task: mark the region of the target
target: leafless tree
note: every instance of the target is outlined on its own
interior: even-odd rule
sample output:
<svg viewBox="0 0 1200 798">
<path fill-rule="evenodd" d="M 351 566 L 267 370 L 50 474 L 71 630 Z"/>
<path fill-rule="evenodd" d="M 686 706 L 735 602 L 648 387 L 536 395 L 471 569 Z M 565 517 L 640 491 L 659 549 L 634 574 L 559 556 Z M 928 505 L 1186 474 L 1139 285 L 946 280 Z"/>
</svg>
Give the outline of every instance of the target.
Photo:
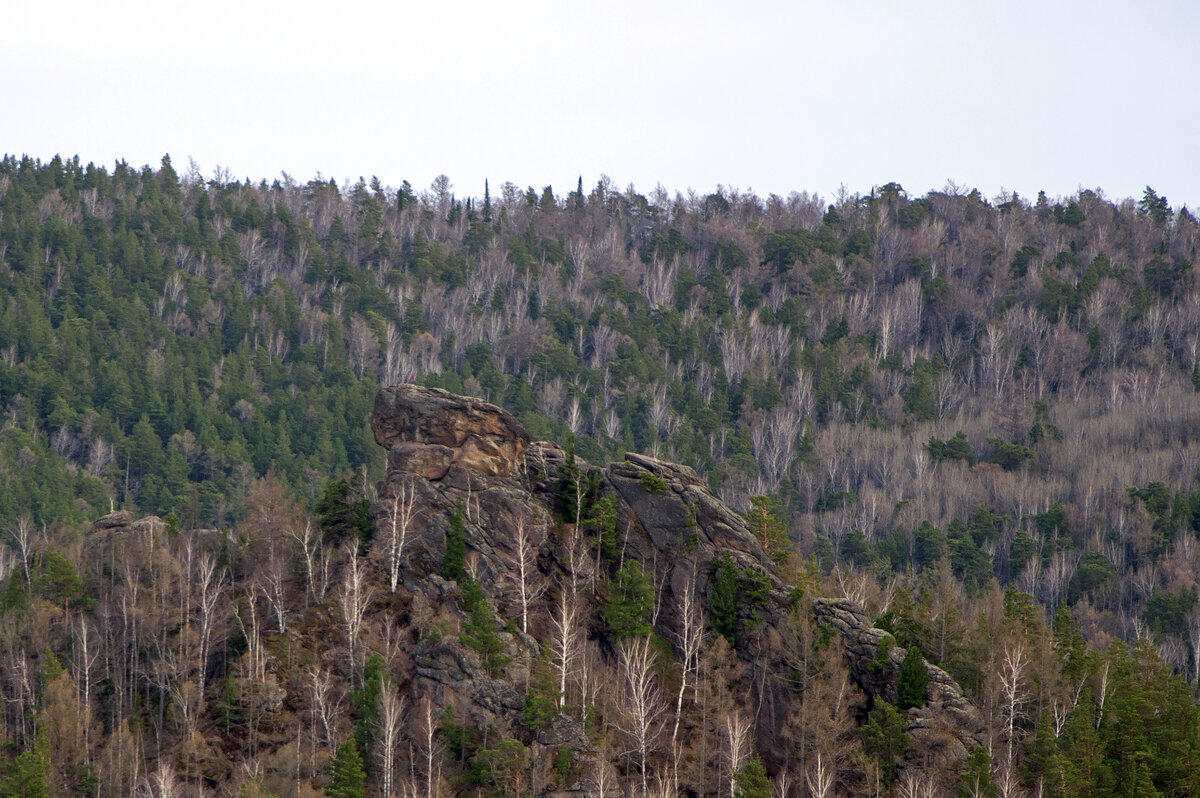
<svg viewBox="0 0 1200 798">
<path fill-rule="evenodd" d="M 34 526 L 32 517 L 26 513 L 18 516 L 10 529 L 9 533 L 16 545 L 21 558 L 26 585 L 30 585 L 30 575 L 29 562 L 32 555 L 32 549 L 34 538 Z"/>
<path fill-rule="evenodd" d="M 656 656 L 650 637 L 623 639 L 618 648 L 618 665 L 622 684 L 621 721 L 617 726 L 630 740 L 632 747 L 627 753 L 636 754 L 641 784 L 641 793 L 645 796 L 647 789 L 647 767 L 650 754 L 656 745 L 661 730 L 660 723 L 665 707 L 655 674 Z"/>
<path fill-rule="evenodd" d="M 341 708 L 341 699 L 334 691 L 334 683 L 329 673 L 321 666 L 313 666 L 308 670 L 307 681 L 310 692 L 312 710 L 314 721 L 319 721 L 322 727 L 324 742 L 328 749 L 332 750 L 334 734 Z"/>
<path fill-rule="evenodd" d="M 703 613 L 696 595 L 695 573 L 685 581 L 678 608 L 680 621 L 679 642 L 681 666 L 680 683 L 676 698 L 675 715 L 671 739 L 672 752 L 676 747 L 682 714 L 684 697 L 689 686 L 689 677 L 693 677 L 691 685 L 695 689 L 695 676 L 699 667 L 699 654 L 704 642 L 705 635 Z"/>
<path fill-rule="evenodd" d="M 529 607 L 546 589 L 537 565 L 537 560 L 539 544 L 530 528 L 533 524 L 528 524 L 524 518 L 518 518 L 513 540 L 513 549 L 506 557 L 516 571 L 518 596 L 521 609 L 521 632 L 528 635 L 528 623 Z"/>
<path fill-rule="evenodd" d="M 786 767 L 780 770 L 772 781 L 771 786 L 771 794 L 772 798 L 791 798 L 792 782 L 791 775 Z"/>
<path fill-rule="evenodd" d="M 1099 683 L 1095 698 L 1097 704 L 1095 722 L 1095 727 L 1099 728 L 1104 716 L 1104 710 L 1109 693 L 1110 671 L 1110 662 L 1106 659 L 1100 668 L 1099 679 Z"/>
<path fill-rule="evenodd" d="M 810 798 L 833 798 L 834 773 L 832 768 L 823 759 L 821 752 L 817 751 L 805 776 L 805 782 Z"/>
<path fill-rule="evenodd" d="M 285 592 L 285 580 L 288 569 L 282 553 L 277 547 L 272 547 L 273 551 L 269 554 L 268 558 L 256 575 L 264 595 L 276 619 L 277 632 L 281 634 L 286 631 L 287 599 Z"/>
<path fill-rule="evenodd" d="M 595 792 L 598 798 L 605 798 L 611 794 L 619 794 L 617 773 L 607 755 L 602 754 L 595 759 L 592 781 L 595 787 Z"/>
<path fill-rule="evenodd" d="M 583 417 L 581 403 L 578 395 L 572 395 L 570 400 L 566 408 L 566 415 L 565 422 L 572 435 L 579 435 L 583 427 Z"/>
<path fill-rule="evenodd" d="M 91 701 L 93 671 L 100 656 L 99 641 L 91 620 L 84 616 L 80 616 L 75 626 L 76 632 L 76 648 L 77 658 L 75 672 L 81 690 L 80 701 L 80 710 L 82 717 L 85 751 L 91 751 L 90 738 L 92 712 Z"/>
<path fill-rule="evenodd" d="M 673 298 L 676 279 L 681 263 L 677 257 L 668 261 L 658 257 L 654 257 L 650 265 L 643 274 L 642 283 L 642 292 L 652 308 L 656 309 L 670 304 Z"/>
<path fill-rule="evenodd" d="M 728 768 L 729 788 L 729 795 L 734 797 L 737 793 L 736 774 L 745 766 L 750 757 L 750 739 L 752 728 L 750 722 L 740 710 L 735 710 L 725 716 L 724 720 L 726 764 Z"/>
<path fill-rule="evenodd" d="M 1029 662 L 1029 658 L 1023 641 L 1018 641 L 1010 645 L 1005 644 L 1004 655 L 1000 669 L 1000 678 L 1003 702 L 1002 706 L 1006 747 L 1006 756 L 1004 766 L 1005 772 L 1011 772 L 1013 768 L 1013 750 L 1016 720 L 1021 716 L 1020 705 L 1022 701 L 1023 677 Z"/>
<path fill-rule="evenodd" d="M 393 498 L 390 510 L 390 524 L 384 542 L 389 571 L 389 580 L 390 592 L 394 594 L 398 585 L 399 573 L 409 528 L 416 514 L 415 483 L 410 479 L 404 481 Z"/>
<path fill-rule="evenodd" d="M 933 774 L 906 768 L 896 787 L 897 798 L 935 798 L 937 792 L 936 781 Z M 830 798 L 833 794 L 831 790 L 827 794 Z"/>
<path fill-rule="evenodd" d="M 154 771 L 148 774 L 139 781 L 137 789 L 137 795 L 147 798 L 181 798 L 185 795 L 184 786 L 177 777 L 175 769 L 170 763 L 162 761 Z"/>
<path fill-rule="evenodd" d="M 241 608 L 236 617 L 243 636 L 247 642 L 246 660 L 247 664 L 246 678 L 256 682 L 261 682 L 265 677 L 265 653 L 263 649 L 261 627 L 257 605 L 257 594 L 260 589 L 255 583 L 251 583 Z"/>
<path fill-rule="evenodd" d="M 303 531 L 289 530 L 289 534 L 300 546 L 304 561 L 306 584 L 306 597 L 311 602 L 315 597 L 317 601 L 323 601 L 323 590 L 320 596 L 315 589 L 317 567 L 316 560 L 320 546 L 317 534 L 314 530 L 311 519 L 306 519 L 304 524 Z"/>
<path fill-rule="evenodd" d="M 1193 607 L 1188 614 L 1187 621 L 1188 635 L 1187 639 L 1192 652 L 1192 679 L 1198 689 L 1200 689 L 1200 609 Z"/>
<path fill-rule="evenodd" d="M 218 570 L 215 557 L 208 551 L 201 553 L 198 558 L 197 579 L 199 590 L 199 605 L 200 617 L 198 687 L 202 702 L 205 691 L 207 666 L 213 628 L 218 619 L 218 609 L 221 601 L 225 594 L 225 568 Z"/>
<path fill-rule="evenodd" d="M 1021 788 L 1016 766 L 1011 763 L 1001 764 L 997 769 L 995 776 L 995 785 L 997 790 L 998 798 L 1020 798 L 1026 795 L 1025 791 Z"/>
<path fill-rule="evenodd" d="M 557 615 L 551 618 L 551 637 L 550 644 L 554 666 L 557 672 L 559 685 L 557 705 L 560 706 L 566 699 L 567 683 L 569 675 L 579 656 L 579 610 L 577 596 L 573 590 L 569 591 L 565 588 L 560 588 L 556 605 Z"/>
<path fill-rule="evenodd" d="M 365 582 L 365 564 L 359 559 L 357 543 L 352 541 L 345 548 L 346 561 L 344 569 L 342 585 L 337 597 L 337 601 L 341 614 L 349 652 L 349 660 L 352 674 L 357 674 L 357 660 L 356 655 L 358 640 L 366 610 L 372 599 L 372 592 Z"/>
<path fill-rule="evenodd" d="M 996 399 L 1001 397 L 1011 376 L 1015 361 L 1015 356 L 1010 347 L 1003 328 L 997 321 L 987 325 L 987 334 L 981 343 L 981 359 L 982 377 Z"/>
<path fill-rule="evenodd" d="M 437 735 L 439 726 L 438 714 L 432 701 L 427 698 L 422 701 L 415 720 L 416 735 L 418 747 L 423 764 L 425 784 L 424 798 L 438 798 L 440 778 L 440 772 L 436 763 L 444 747 Z"/>
<path fill-rule="evenodd" d="M 741 325 L 735 324 L 726 329 L 721 329 L 716 332 L 725 370 L 730 383 L 738 381 L 747 372 L 757 353 L 753 349 L 749 334 Z"/>
<path fill-rule="evenodd" d="M 379 701 L 379 709 L 376 748 L 375 752 L 379 759 L 380 787 L 384 798 L 393 798 L 395 791 L 395 769 L 396 753 L 402 731 L 404 702 L 393 682 L 384 685 Z"/>
<path fill-rule="evenodd" d="M 578 596 L 581 588 L 593 584 L 596 578 L 596 562 L 589 554 L 588 543 L 579 530 L 579 524 L 565 526 L 561 536 L 561 549 L 569 579 L 567 586 L 573 599 Z M 581 491 L 577 488 L 576 513 L 581 512 L 582 498 Z"/>
<path fill-rule="evenodd" d="M 794 455 L 796 445 L 803 430 L 804 417 L 795 406 L 782 403 L 767 412 L 756 416 L 751 424 L 751 445 L 753 453 L 770 491 L 777 489 Z"/>
</svg>

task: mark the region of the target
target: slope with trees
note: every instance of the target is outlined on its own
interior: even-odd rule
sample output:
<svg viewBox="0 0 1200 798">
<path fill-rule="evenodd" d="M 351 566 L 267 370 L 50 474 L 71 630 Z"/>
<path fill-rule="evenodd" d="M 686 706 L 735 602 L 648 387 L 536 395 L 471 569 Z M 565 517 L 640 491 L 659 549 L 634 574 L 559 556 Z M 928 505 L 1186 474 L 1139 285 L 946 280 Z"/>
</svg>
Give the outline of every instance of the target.
<svg viewBox="0 0 1200 798">
<path fill-rule="evenodd" d="M 1074 679 L 1101 713 L 1107 701 L 1098 674 L 1134 673 L 1165 691 L 1152 658 L 1195 686 L 1199 666 L 1197 434 L 1200 330 L 1194 268 L 1197 221 L 1148 188 L 1140 200 L 1111 201 L 1095 190 L 1064 198 L 985 197 L 953 186 L 915 198 L 893 183 L 866 195 L 762 197 L 725 190 L 706 196 L 618 190 L 607 178 L 587 193 L 505 187 L 479 201 L 457 197 L 446 179 L 421 192 L 369 182 L 234 182 L 227 173 L 178 175 L 167 157 L 157 169 L 7 157 L 0 164 L 0 390 L 4 604 L 12 641 L 51 640 L 89 711 L 102 695 L 113 734 L 130 784 L 171 728 L 199 730 L 219 686 L 222 717 L 258 750 L 277 688 L 243 689 L 222 664 L 246 656 L 255 677 L 275 656 L 266 643 L 329 601 L 347 625 L 362 596 L 347 596 L 342 576 L 351 543 L 368 555 L 391 527 L 379 523 L 374 483 L 384 473 L 366 428 L 372 399 L 381 384 L 415 381 L 501 402 L 538 438 L 565 440 L 592 462 L 642 450 L 693 466 L 735 508 L 781 519 L 795 552 L 816 558 L 814 578 L 877 609 L 884 629 L 954 675 L 970 694 L 1046 745 L 1085 723 L 1040 690 L 1033 708 L 1012 698 L 1032 677 L 994 679 L 1009 654 L 992 646 L 981 661 L 979 628 L 1001 623 L 1003 596 L 1032 596 L 1020 613 L 1031 658 L 1036 624 L 1076 629 L 1094 653 Z M 41 648 L 14 641 L 4 677 L 13 754 L 34 751 Z M 165 527 L 112 538 L 99 560 L 82 536 L 86 524 L 118 508 L 161 515 Z M 305 689 L 327 702 L 310 719 L 330 736 L 341 711 L 327 677 L 315 673 Z M 598 504 L 603 547 L 620 552 L 619 520 Z M 565 523 L 578 523 L 590 486 L 574 482 L 575 502 L 555 505 Z M 720 636 L 735 646 L 745 630 L 725 613 Z M 197 783 L 198 751 L 173 774 Z M 196 613 L 204 605 L 228 609 L 222 620 Z M 1136 784 L 1149 767 L 1112 777 Z M 497 748 L 495 773 L 515 762 Z M 231 650 L 222 622 L 240 630 Z M 291 573 L 304 574 L 300 605 Z M 1008 683 L 1008 703 L 989 693 Z M 142 726 L 121 723 L 135 708 Z"/>
</svg>

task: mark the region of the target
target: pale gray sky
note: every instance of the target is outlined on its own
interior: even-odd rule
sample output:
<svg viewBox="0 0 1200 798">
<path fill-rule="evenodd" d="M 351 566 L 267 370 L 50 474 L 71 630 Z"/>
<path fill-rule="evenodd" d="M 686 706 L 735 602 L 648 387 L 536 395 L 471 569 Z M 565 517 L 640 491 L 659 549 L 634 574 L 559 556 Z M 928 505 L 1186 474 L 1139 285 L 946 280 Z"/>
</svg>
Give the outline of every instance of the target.
<svg viewBox="0 0 1200 798">
<path fill-rule="evenodd" d="M 1140 197 L 1147 183 L 1175 207 L 1200 205 L 1199 5 L 1192 0 L 1133 1 L 801 0 L 582 2 L 539 0 L 428 2 L 206 0 L 202 2 L 50 0 L 7 4 L 0 56 L 0 151 L 48 159 L 56 153 L 109 165 L 120 157 L 139 167 L 169 152 L 181 173 L 193 157 L 206 175 L 222 164 L 238 177 L 274 179 L 284 170 L 297 179 L 378 177 L 390 186 L 407 179 L 420 190 L 444 172 L 460 196 L 482 194 L 483 179 L 571 191 L 580 175 L 589 191 L 602 173 L 619 185 L 707 193 L 720 184 L 764 194 L 863 192 L 894 179 L 915 195 L 953 182 L 995 196 L 1004 188 L 1031 197 L 1042 188 L 1052 197 L 1100 187 L 1109 198 Z"/>
</svg>

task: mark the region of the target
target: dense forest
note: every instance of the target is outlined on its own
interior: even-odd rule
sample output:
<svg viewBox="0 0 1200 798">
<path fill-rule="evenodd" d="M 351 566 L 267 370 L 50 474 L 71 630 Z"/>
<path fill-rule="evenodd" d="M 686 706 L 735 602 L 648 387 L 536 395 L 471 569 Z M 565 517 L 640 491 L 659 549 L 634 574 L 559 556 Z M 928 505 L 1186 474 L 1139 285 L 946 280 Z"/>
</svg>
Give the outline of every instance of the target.
<svg viewBox="0 0 1200 798">
<path fill-rule="evenodd" d="M 1148 187 L 1141 198 L 1114 201 L 1093 190 L 1062 198 L 983 195 L 952 185 L 916 198 L 892 182 L 865 195 L 762 197 L 725 189 L 705 196 L 579 184 L 566 194 L 508 184 L 462 199 L 442 176 L 426 192 L 369 181 L 235 181 L 227 172 L 178 174 L 167 156 L 157 168 L 6 157 L 0 163 L 0 499 L 4 720 L 9 766 L 0 795 L 25 795 L 18 782 L 33 760 L 58 763 L 51 794 L 123 794 L 161 753 L 195 745 L 197 730 L 234 725 L 233 664 L 248 640 L 251 568 L 267 540 L 286 539 L 288 569 L 312 554 L 305 530 L 349 525 L 368 546 L 383 463 L 367 422 L 379 386 L 407 381 L 485 398 L 510 410 L 535 438 L 570 442 L 578 457 L 599 464 L 635 450 L 693 467 L 731 507 L 781 521 L 796 569 L 816 592 L 844 595 L 879 609 L 883 627 L 945 668 L 979 699 L 989 694 L 989 663 L 977 661 L 979 636 L 1006 623 L 1065 663 L 1037 676 L 1039 699 L 1024 710 L 1020 776 L 1005 787 L 1057 795 L 1183 795 L 1197 789 L 1195 691 L 1200 675 L 1200 290 L 1194 268 L 1200 223 Z M 174 678 L 166 642 L 206 600 L 192 584 L 202 561 L 228 572 L 225 599 L 242 594 L 213 664 L 191 681 Z M 84 537 L 90 523 L 118 508 L 163 517 L 168 540 L 101 569 Z M 1071 710 L 1100 703 L 1119 678 L 1121 701 L 1146 701 L 1112 727 Z M 340 579 L 345 565 L 335 547 L 324 572 Z M 59 734 L 68 707 L 88 725 Z M 1065 710 L 1055 685 L 1073 680 L 1074 699 Z M 1153 722 L 1166 694 L 1180 716 Z M 184 772 L 189 789 L 205 790 L 205 778 Z M 1144 746 L 1116 752 L 1121 734 Z M 1051 749 L 1072 734 L 1070 754 Z M 146 633 L 129 636 L 134 613 Z M 1081 760 L 1096 768 L 1065 776 Z"/>
</svg>

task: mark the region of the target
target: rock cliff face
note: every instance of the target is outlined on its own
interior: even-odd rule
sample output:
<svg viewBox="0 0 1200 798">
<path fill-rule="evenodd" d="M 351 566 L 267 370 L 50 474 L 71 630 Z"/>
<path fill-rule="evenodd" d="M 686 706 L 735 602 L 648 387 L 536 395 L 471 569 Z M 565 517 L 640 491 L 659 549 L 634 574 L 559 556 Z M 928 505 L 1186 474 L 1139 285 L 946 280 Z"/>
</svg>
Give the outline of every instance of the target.
<svg viewBox="0 0 1200 798">
<path fill-rule="evenodd" d="M 386 388 L 377 395 L 372 421 L 373 433 L 378 444 L 389 450 L 389 470 L 416 473 L 431 481 L 442 480 L 452 467 L 471 469 L 489 477 L 505 477 L 517 474 L 521 455 L 529 442 L 528 433 L 510 414 L 495 406 L 477 399 L 453 395 L 445 391 L 404 384 Z"/>
<path fill-rule="evenodd" d="M 372 426 L 377 442 L 387 449 L 387 475 L 379 487 L 378 528 L 387 529 L 401 504 L 412 507 L 403 577 L 405 620 L 413 630 L 410 700 L 451 708 L 455 717 L 474 726 L 520 736 L 526 692 L 554 614 L 552 599 L 572 577 L 570 558 L 563 552 L 569 536 L 582 534 L 575 525 L 563 523 L 556 497 L 567 458 L 555 444 L 534 441 L 510 413 L 485 402 L 411 384 L 386 388 L 377 398 Z M 884 634 L 861 609 L 844 601 L 797 598 L 742 517 L 718 500 L 692 469 L 630 453 L 625 460 L 600 469 L 576 460 L 580 480 L 614 502 L 622 560 L 635 559 L 654 577 L 659 597 L 656 630 L 670 646 L 680 639 L 679 597 L 690 582 L 706 608 L 714 582 L 714 560 L 726 557 L 740 572 L 755 573 L 766 592 L 755 608 L 753 643 L 738 645 L 732 684 L 747 706 L 754 706 L 756 747 L 771 771 L 784 765 L 798 735 L 791 706 L 796 699 L 783 633 L 788 613 L 811 612 L 816 623 L 840 633 L 844 663 L 856 687 L 860 716 L 875 698 L 896 701 L 896 674 L 905 651 L 892 647 L 882 668 L 877 657 Z M 454 634 L 466 620 L 460 586 L 437 575 L 456 508 L 461 513 L 467 536 L 466 566 L 502 619 L 521 618 L 516 542 L 518 527 L 534 531 L 536 578 L 544 592 L 534 603 L 528 634 L 512 621 L 497 629 L 507 661 L 502 673 L 486 668 L 479 655 Z M 946 673 L 930 665 L 929 705 L 907 712 L 911 761 L 952 773 L 960 770 L 968 752 L 983 742 L 983 719 Z M 530 744 L 535 763 L 540 752 L 566 745 L 577 762 L 587 762 L 596 754 L 577 719 L 561 715 L 537 732 Z M 585 630 L 609 657 L 597 617 L 598 597 Z M 588 548 L 589 568 L 598 569 L 600 556 Z"/>
</svg>

